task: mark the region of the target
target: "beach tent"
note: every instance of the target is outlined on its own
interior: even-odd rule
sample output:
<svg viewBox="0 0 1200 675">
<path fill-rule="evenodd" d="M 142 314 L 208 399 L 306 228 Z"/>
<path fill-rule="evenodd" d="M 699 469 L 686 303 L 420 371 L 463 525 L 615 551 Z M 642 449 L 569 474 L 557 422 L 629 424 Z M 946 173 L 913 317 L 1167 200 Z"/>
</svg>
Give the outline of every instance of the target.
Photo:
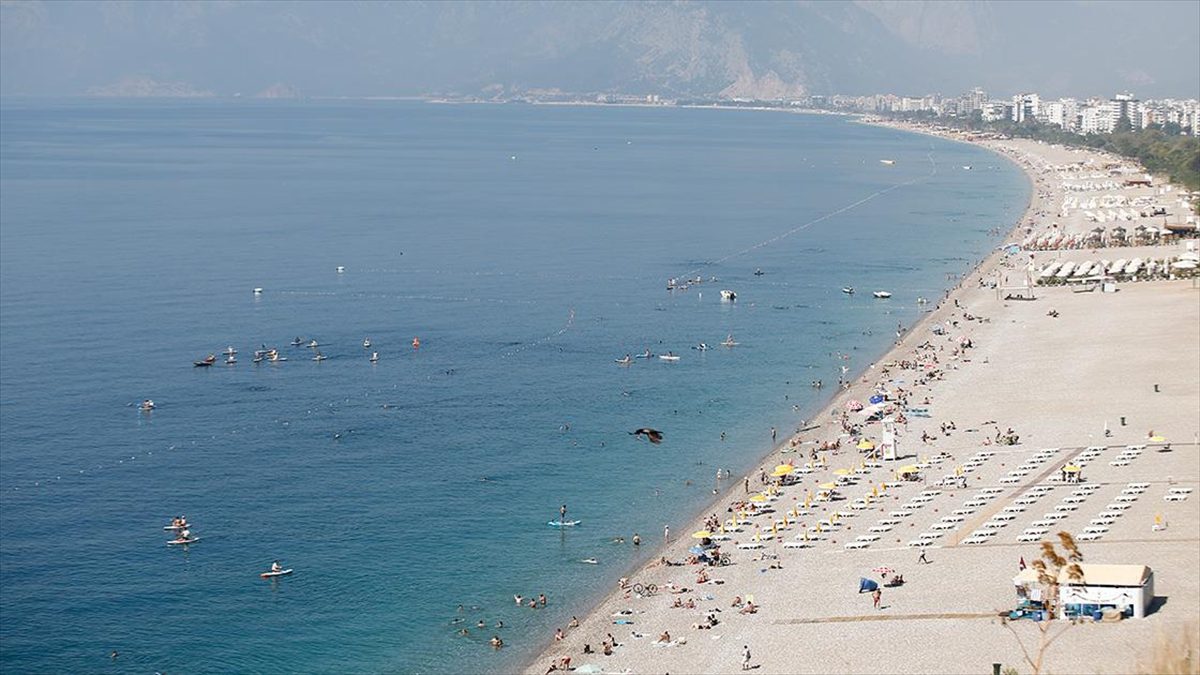
<svg viewBox="0 0 1200 675">
<path fill-rule="evenodd" d="M 881 404 L 884 400 L 884 396 L 879 394 L 875 394 L 868 399 L 871 404 Z"/>
<path fill-rule="evenodd" d="M 860 577 L 859 588 L 859 593 L 872 592 L 878 589 L 878 583 L 870 579 Z"/>
</svg>

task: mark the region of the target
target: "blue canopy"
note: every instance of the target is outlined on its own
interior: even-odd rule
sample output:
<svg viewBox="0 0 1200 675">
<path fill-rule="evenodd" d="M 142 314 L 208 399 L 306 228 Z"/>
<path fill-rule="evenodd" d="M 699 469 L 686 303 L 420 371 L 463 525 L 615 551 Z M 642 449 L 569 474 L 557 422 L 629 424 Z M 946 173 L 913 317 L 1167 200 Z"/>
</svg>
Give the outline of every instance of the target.
<svg viewBox="0 0 1200 675">
<path fill-rule="evenodd" d="M 868 578 L 860 578 L 860 582 L 859 593 L 872 592 L 878 589 L 878 583 Z"/>
<path fill-rule="evenodd" d="M 876 394 L 869 398 L 869 402 L 872 404 L 878 404 L 884 402 L 884 396 Z"/>
</svg>

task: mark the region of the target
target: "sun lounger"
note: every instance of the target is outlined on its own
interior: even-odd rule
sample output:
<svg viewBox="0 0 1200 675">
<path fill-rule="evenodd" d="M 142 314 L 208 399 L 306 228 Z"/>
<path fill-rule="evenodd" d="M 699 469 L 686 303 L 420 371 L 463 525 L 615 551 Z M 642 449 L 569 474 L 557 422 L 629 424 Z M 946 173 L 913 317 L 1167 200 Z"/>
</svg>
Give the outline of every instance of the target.
<svg viewBox="0 0 1200 675">
<path fill-rule="evenodd" d="M 743 550 L 752 550 L 761 549 L 765 547 L 765 545 L 761 543 L 757 542 L 747 542 L 745 543 L 741 543 L 737 545 L 737 548 Z"/>
<path fill-rule="evenodd" d="M 1054 506 L 1055 511 L 1062 513 L 1063 512 L 1068 512 L 1077 510 L 1079 508 L 1077 504 L 1069 503 L 1065 503 Z"/>
<path fill-rule="evenodd" d="M 944 536 L 944 533 L 938 532 L 925 532 L 918 535 L 918 539 L 926 540 L 930 540 L 930 541 L 938 539 Z"/>
<path fill-rule="evenodd" d="M 1081 533 L 1074 538 L 1082 541 L 1094 541 L 1099 539 L 1104 535 L 1101 533 Z"/>
<path fill-rule="evenodd" d="M 1022 534 L 1031 534 L 1040 535 L 1044 534 L 1048 531 L 1048 527 L 1030 527 L 1023 530 Z"/>
<path fill-rule="evenodd" d="M 879 525 L 877 526 L 873 526 L 867 529 L 870 532 L 889 532 L 893 527 L 889 525 Z"/>
<path fill-rule="evenodd" d="M 981 527 L 984 529 L 990 530 L 999 529 L 1007 526 L 1007 523 L 1000 521 L 990 520 L 992 521 L 985 522 Z"/>
<path fill-rule="evenodd" d="M 1170 493 L 1164 496 L 1164 501 L 1175 502 L 1179 502 L 1186 501 L 1189 495 L 1185 493 Z"/>
<path fill-rule="evenodd" d="M 976 537 L 972 536 L 965 539 L 960 543 L 970 545 L 975 545 L 984 543 L 988 542 L 986 537 Z"/>
<path fill-rule="evenodd" d="M 782 544 L 783 549 L 799 549 L 811 547 L 811 542 L 799 541 L 790 541 Z"/>
<path fill-rule="evenodd" d="M 862 549 L 866 548 L 871 545 L 869 542 L 857 541 L 852 541 L 844 544 L 844 549 Z"/>
<path fill-rule="evenodd" d="M 1119 495 L 1114 498 L 1114 502 L 1121 502 L 1128 503 L 1136 501 L 1139 497 L 1136 495 L 1132 495 L 1122 494 L 1124 495 Z"/>
<path fill-rule="evenodd" d="M 1044 519 L 1037 520 L 1032 522 L 1031 525 L 1038 527 L 1044 527 L 1048 526 L 1053 525 L 1053 520 L 1042 518 Z"/>
<path fill-rule="evenodd" d="M 855 538 L 856 541 L 860 541 L 871 542 L 878 541 L 881 537 L 878 535 L 872 534 L 867 535 L 860 535 Z"/>
<path fill-rule="evenodd" d="M 1004 513 L 1015 514 L 1024 512 L 1027 507 L 1018 503 L 1014 505 L 1006 507 L 1001 511 Z"/>
<path fill-rule="evenodd" d="M 972 508 L 964 508 L 952 511 L 952 514 L 958 516 L 966 516 L 974 514 L 976 509 Z"/>
<path fill-rule="evenodd" d="M 1105 533 L 1109 531 L 1109 527 L 1097 525 L 1093 525 L 1083 529 L 1083 533 Z"/>
<path fill-rule="evenodd" d="M 1008 476 L 997 481 L 1001 484 L 1009 485 L 1019 483 L 1021 479 L 1016 476 Z"/>
<path fill-rule="evenodd" d="M 1115 510 L 1122 511 L 1126 510 L 1131 507 L 1131 503 L 1111 503 L 1105 507 L 1108 510 Z"/>
<path fill-rule="evenodd" d="M 1062 520 L 1067 518 L 1069 514 L 1065 512 L 1058 512 L 1052 513 L 1045 514 L 1044 518 L 1047 520 L 1056 521 Z"/>
<path fill-rule="evenodd" d="M 955 529 L 958 526 L 954 523 L 942 522 L 931 524 L 930 529 L 933 530 L 942 531 Z"/>
<path fill-rule="evenodd" d="M 934 543 L 929 540 L 915 539 L 917 540 L 910 540 L 907 544 L 908 547 L 924 548 L 930 546 Z"/>
<path fill-rule="evenodd" d="M 1021 534 L 1015 540 L 1022 543 L 1035 542 L 1041 540 L 1043 535 L 1037 534 Z"/>
<path fill-rule="evenodd" d="M 1064 504 L 1079 504 L 1086 501 L 1087 496 L 1070 496 L 1063 499 Z"/>
<path fill-rule="evenodd" d="M 994 515 L 992 519 L 996 521 L 1008 522 L 1016 519 L 1016 515 L 1012 513 L 1003 513 Z"/>
</svg>

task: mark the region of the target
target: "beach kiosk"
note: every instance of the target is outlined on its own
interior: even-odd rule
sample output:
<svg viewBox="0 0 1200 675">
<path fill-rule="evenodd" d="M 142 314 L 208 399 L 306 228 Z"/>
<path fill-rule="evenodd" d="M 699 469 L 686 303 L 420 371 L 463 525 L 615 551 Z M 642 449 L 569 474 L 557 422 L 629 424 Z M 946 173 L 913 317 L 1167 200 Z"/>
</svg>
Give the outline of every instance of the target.
<svg viewBox="0 0 1200 675">
<path fill-rule="evenodd" d="M 1097 617 L 1102 610 L 1113 608 L 1120 611 L 1125 618 L 1145 618 L 1154 597 L 1153 572 L 1148 566 L 1111 564 L 1080 564 L 1083 574 L 1083 580 L 1071 580 L 1065 569 L 1059 575 L 1057 618 Z M 1025 569 L 1012 580 L 1023 596 L 1035 600 L 1041 599 L 1037 581 L 1037 573 L 1032 569 Z"/>
</svg>

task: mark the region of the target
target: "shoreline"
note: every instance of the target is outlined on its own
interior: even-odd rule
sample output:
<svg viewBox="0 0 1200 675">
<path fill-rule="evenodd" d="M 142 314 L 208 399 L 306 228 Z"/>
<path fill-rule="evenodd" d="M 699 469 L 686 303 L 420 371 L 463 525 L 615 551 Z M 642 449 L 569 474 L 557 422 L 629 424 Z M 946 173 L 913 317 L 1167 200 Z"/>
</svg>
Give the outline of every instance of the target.
<svg viewBox="0 0 1200 675">
<path fill-rule="evenodd" d="M 893 361 L 908 349 L 907 339 L 939 318 L 945 308 L 963 289 L 966 282 L 999 265 L 1003 256 L 1003 250 L 994 247 L 989 253 L 968 267 L 959 277 L 959 282 L 946 290 L 944 296 L 910 326 L 906 327 L 903 336 L 875 358 L 854 371 L 848 388 L 833 391 L 817 405 L 808 425 L 816 424 L 817 428 L 786 436 L 766 453 L 750 463 L 752 467 L 765 470 L 771 468 L 772 458 L 787 459 L 784 455 L 800 456 L 800 452 L 786 452 L 794 439 L 804 444 L 803 435 L 820 431 L 846 402 L 871 388 L 865 377 L 877 364 Z M 696 529 L 702 529 L 705 515 L 714 508 L 735 501 L 741 480 L 729 478 L 730 484 L 706 503 L 697 513 L 685 520 L 687 526 L 678 531 L 678 536 L 655 546 L 649 561 L 629 566 L 628 578 L 632 581 L 637 576 L 658 565 L 658 560 L 683 541 L 685 534 Z M 1006 238 L 1011 238 L 1034 214 L 1038 205 L 1037 178 L 1028 167 L 1000 150 L 964 139 L 950 138 L 926 131 L 909 130 L 865 120 L 859 115 L 848 115 L 856 123 L 925 135 L 982 147 L 1017 167 L 1026 178 L 1030 191 L 1026 206 L 1016 221 L 1006 231 Z M 553 637 L 542 641 L 536 656 L 522 664 L 519 673 L 540 673 L 544 671 L 537 666 L 556 656 Z M 606 593 L 586 607 L 580 620 L 581 626 L 598 617 L 597 613 L 605 604 L 626 596 L 621 589 L 615 589 Z M 807 111 L 764 109 L 777 112 L 803 113 Z M 692 106 L 710 110 L 711 106 Z M 749 110 L 745 108 L 727 108 L 733 110 Z M 754 475 L 754 469 L 746 477 Z M 869 396 L 858 396 L 865 400 Z"/>
<path fill-rule="evenodd" d="M 597 672 L 727 672 L 736 670 L 745 644 L 764 672 L 969 672 L 1000 662 L 1027 672 L 1019 644 L 1037 643 L 1038 631 L 1029 621 L 1002 628 L 995 610 L 1013 607 L 1011 578 L 1018 562 L 1037 558 L 1040 539 L 1085 528 L 1097 505 L 1072 517 L 1072 503 L 1061 504 L 1048 534 L 1020 539 L 1021 524 L 985 532 L 1002 537 L 978 540 L 977 532 L 1037 515 L 1006 516 L 1006 520 L 983 522 L 1001 511 L 1021 513 L 1027 509 L 1011 499 L 1035 485 L 1053 490 L 1056 470 L 1077 459 L 1085 446 L 1112 452 L 1163 434 L 1178 446 L 1175 454 L 1150 454 L 1133 470 L 1118 454 L 1087 468 L 1087 481 L 1128 504 L 1124 480 L 1143 480 L 1158 499 L 1179 484 L 1200 491 L 1195 461 L 1200 439 L 1193 412 L 1199 407 L 1200 350 L 1178 350 L 1169 344 L 1200 344 L 1200 312 L 1196 284 L 1165 279 L 1133 284 L 1123 280 L 1117 293 L 1082 293 L 1064 286 L 1034 286 L 1031 298 L 1003 296 L 1020 288 L 1007 279 L 1063 256 L 1087 259 L 1106 252 L 1079 247 L 1006 256 L 1000 245 L 968 268 L 952 288 L 873 363 L 857 371 L 849 389 L 832 392 L 814 417 L 821 427 L 789 437 L 750 465 L 768 473 L 775 461 L 803 462 L 818 441 L 857 439 L 825 421 L 852 397 L 865 401 L 877 385 L 924 397 L 925 413 L 902 422 L 900 457 L 923 468 L 915 489 L 941 487 L 889 515 L 869 524 L 915 485 L 892 479 L 894 464 L 848 470 L 845 499 L 808 505 L 814 482 L 833 481 L 832 467 L 861 461 L 858 451 L 827 454 L 799 482 L 777 490 L 764 505 L 800 506 L 800 491 L 810 490 L 797 519 L 754 521 L 762 514 L 731 503 L 741 496 L 736 479 L 628 577 L 670 591 L 644 595 L 613 590 L 592 605 L 561 642 L 548 639 L 522 672 L 539 673 L 565 655 Z M 1154 637 L 1200 620 L 1200 582 L 1190 573 L 1200 521 L 1198 499 L 1174 507 L 1150 498 L 1083 546 L 1089 562 L 1150 565 L 1163 577 L 1155 589 L 1172 600 L 1145 619 L 1070 631 L 1042 668 L 1129 672 L 1144 662 Z M 885 122 L 882 126 L 978 145 L 1017 165 L 1030 183 L 1029 201 L 1002 241 L 1010 241 L 1024 228 L 1085 232 L 1092 228 L 1080 210 L 1068 214 L 1069 180 L 1095 178 L 1063 172 L 1061 167 L 1085 160 L 1101 167 L 1111 159 L 1096 153 L 1017 140 L 967 139 Z M 739 526 L 719 537 L 732 566 L 662 566 L 658 558 L 684 559 L 692 528 L 704 529 L 706 512 L 720 519 L 737 512 Z M 866 615 L 852 581 L 883 564 L 904 572 L 908 583 L 885 594 L 893 600 Z M 1185 246 L 1163 243 L 1105 253 L 1171 257 Z M 796 535 L 793 525 L 816 536 L 794 544 L 805 552 L 782 551 L 773 538 Z M 992 445 L 991 427 L 1018 429 L 1021 442 Z M 758 597 L 752 616 L 728 606 L 733 594 Z M 948 514 L 916 540 L 918 522 L 940 512 Z M 1031 476 L 1004 468 L 1020 459 L 1040 466 Z M 616 643 L 609 657 L 596 646 L 609 639 Z M 880 439 L 877 431 L 864 424 L 862 438 Z M 1139 189 L 1126 186 L 1110 190 L 1134 197 Z M 963 507 L 996 499 L 979 513 Z M 896 628 L 880 632 L 877 620 L 893 621 Z M 1170 327 L 1156 319 L 1166 314 L 1178 318 Z M 876 481 L 888 486 L 874 501 Z M 579 656 L 584 644 L 593 646 L 593 655 Z M 950 512 L 967 514 L 946 525 Z"/>
</svg>

